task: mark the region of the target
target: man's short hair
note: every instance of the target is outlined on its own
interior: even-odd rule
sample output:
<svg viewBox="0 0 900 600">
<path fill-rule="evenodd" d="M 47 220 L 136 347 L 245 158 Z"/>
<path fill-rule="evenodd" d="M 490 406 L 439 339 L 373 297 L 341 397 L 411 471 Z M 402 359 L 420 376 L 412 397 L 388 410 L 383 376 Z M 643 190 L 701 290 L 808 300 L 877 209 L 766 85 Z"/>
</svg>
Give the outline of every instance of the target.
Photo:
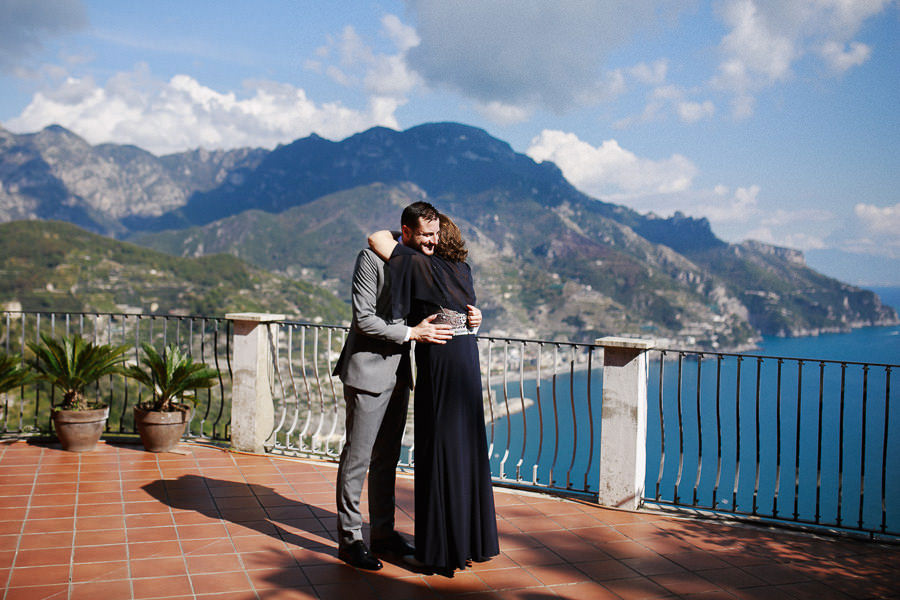
<svg viewBox="0 0 900 600">
<path fill-rule="evenodd" d="M 404 208 L 401 215 L 401 225 L 408 227 L 413 230 L 418 227 L 420 218 L 425 221 L 431 221 L 439 219 L 439 212 L 430 203 L 422 201 L 417 201 Z"/>
</svg>

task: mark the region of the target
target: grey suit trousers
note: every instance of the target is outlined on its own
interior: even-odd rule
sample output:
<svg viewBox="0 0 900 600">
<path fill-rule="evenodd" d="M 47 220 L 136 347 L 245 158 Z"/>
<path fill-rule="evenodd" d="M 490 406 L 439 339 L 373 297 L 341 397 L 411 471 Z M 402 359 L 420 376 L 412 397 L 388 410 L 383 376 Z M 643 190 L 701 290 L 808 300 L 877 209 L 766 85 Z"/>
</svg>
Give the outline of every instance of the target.
<svg viewBox="0 0 900 600">
<path fill-rule="evenodd" d="M 342 547 L 358 540 L 363 540 L 360 497 L 367 468 L 369 485 L 368 495 L 371 539 L 386 538 L 394 529 L 395 490 L 396 468 L 400 455 L 409 398 L 409 388 L 407 382 L 398 381 L 394 388 L 381 393 L 374 394 L 345 385 L 344 390 L 346 405 L 346 440 L 342 452 L 337 476 L 336 495 L 339 543 Z"/>
</svg>

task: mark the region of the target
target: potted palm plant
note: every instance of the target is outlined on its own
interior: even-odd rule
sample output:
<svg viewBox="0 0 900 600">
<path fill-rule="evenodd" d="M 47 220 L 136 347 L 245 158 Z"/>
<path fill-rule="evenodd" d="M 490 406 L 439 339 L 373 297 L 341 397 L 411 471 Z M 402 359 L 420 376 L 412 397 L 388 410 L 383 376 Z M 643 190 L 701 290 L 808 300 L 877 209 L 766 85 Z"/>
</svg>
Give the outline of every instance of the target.
<svg viewBox="0 0 900 600">
<path fill-rule="evenodd" d="M 58 340 L 46 334 L 40 334 L 41 343 L 29 342 L 28 346 L 35 356 L 27 362 L 40 378 L 63 392 L 62 404 L 52 410 L 52 418 L 57 435 L 64 450 L 79 452 L 90 451 L 95 447 L 104 429 L 110 408 L 101 402 L 89 401 L 84 394 L 85 389 L 105 376 L 124 373 L 123 363 L 129 346 L 114 346 L 107 344 L 95 344 L 76 334 Z"/>
<path fill-rule="evenodd" d="M 160 355 L 151 344 L 143 343 L 143 355 L 139 365 L 131 365 L 125 373 L 149 388 L 151 396 L 148 400 L 140 401 L 134 406 L 134 419 L 144 447 L 150 452 L 169 452 L 177 446 L 191 418 L 194 392 L 198 389 L 210 388 L 218 383 L 219 371 L 203 363 L 195 362 L 190 355 L 181 351 L 174 345 L 168 345 Z"/>
</svg>

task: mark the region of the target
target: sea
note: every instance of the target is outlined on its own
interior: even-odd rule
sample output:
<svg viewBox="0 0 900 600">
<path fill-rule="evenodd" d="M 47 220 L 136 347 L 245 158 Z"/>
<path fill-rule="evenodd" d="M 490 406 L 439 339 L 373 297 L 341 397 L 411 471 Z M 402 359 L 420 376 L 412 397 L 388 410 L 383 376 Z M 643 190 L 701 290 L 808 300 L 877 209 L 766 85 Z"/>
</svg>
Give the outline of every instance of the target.
<svg viewBox="0 0 900 600">
<path fill-rule="evenodd" d="M 648 420 L 646 497 L 657 497 L 664 503 L 696 504 L 717 510 L 785 517 L 848 528 L 900 534 L 900 326 L 858 328 L 850 332 L 791 338 L 767 337 L 739 361 L 730 356 L 717 373 L 716 360 L 703 359 L 699 376 L 697 360 L 651 361 L 648 372 Z M 493 474 L 532 480 L 562 488 L 596 490 L 600 456 L 600 421 L 598 408 L 602 387 L 602 369 L 596 363 L 589 382 L 586 370 L 556 376 L 556 411 L 549 400 L 554 383 L 551 379 L 541 381 L 541 409 L 536 402 L 520 413 L 498 418 L 488 428 Z M 521 390 L 518 381 L 507 386 L 508 398 L 536 398 L 537 383 L 527 380 Z M 883 302 L 900 310 L 900 287 L 874 289 Z M 757 357 L 781 357 L 798 360 L 781 361 Z M 741 369 L 740 386 L 735 372 L 738 361 Z M 502 388 L 497 388 L 493 397 L 502 397 Z"/>
</svg>

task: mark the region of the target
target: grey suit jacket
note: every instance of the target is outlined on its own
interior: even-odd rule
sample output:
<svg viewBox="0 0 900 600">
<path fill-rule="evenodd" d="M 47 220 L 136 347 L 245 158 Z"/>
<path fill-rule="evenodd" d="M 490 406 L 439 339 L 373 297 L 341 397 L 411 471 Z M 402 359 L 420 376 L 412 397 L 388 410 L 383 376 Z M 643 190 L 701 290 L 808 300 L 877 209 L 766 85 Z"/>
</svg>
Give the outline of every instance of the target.
<svg viewBox="0 0 900 600">
<path fill-rule="evenodd" d="M 333 373 L 341 378 L 344 384 L 375 394 L 393 389 L 398 380 L 411 386 L 411 373 L 408 343 L 404 343 L 407 327 L 402 319 L 391 320 L 390 271 L 386 262 L 382 260 L 370 249 L 364 249 L 358 255 L 353 274 L 351 295 L 352 305 L 352 315 L 351 328 Z"/>
</svg>

